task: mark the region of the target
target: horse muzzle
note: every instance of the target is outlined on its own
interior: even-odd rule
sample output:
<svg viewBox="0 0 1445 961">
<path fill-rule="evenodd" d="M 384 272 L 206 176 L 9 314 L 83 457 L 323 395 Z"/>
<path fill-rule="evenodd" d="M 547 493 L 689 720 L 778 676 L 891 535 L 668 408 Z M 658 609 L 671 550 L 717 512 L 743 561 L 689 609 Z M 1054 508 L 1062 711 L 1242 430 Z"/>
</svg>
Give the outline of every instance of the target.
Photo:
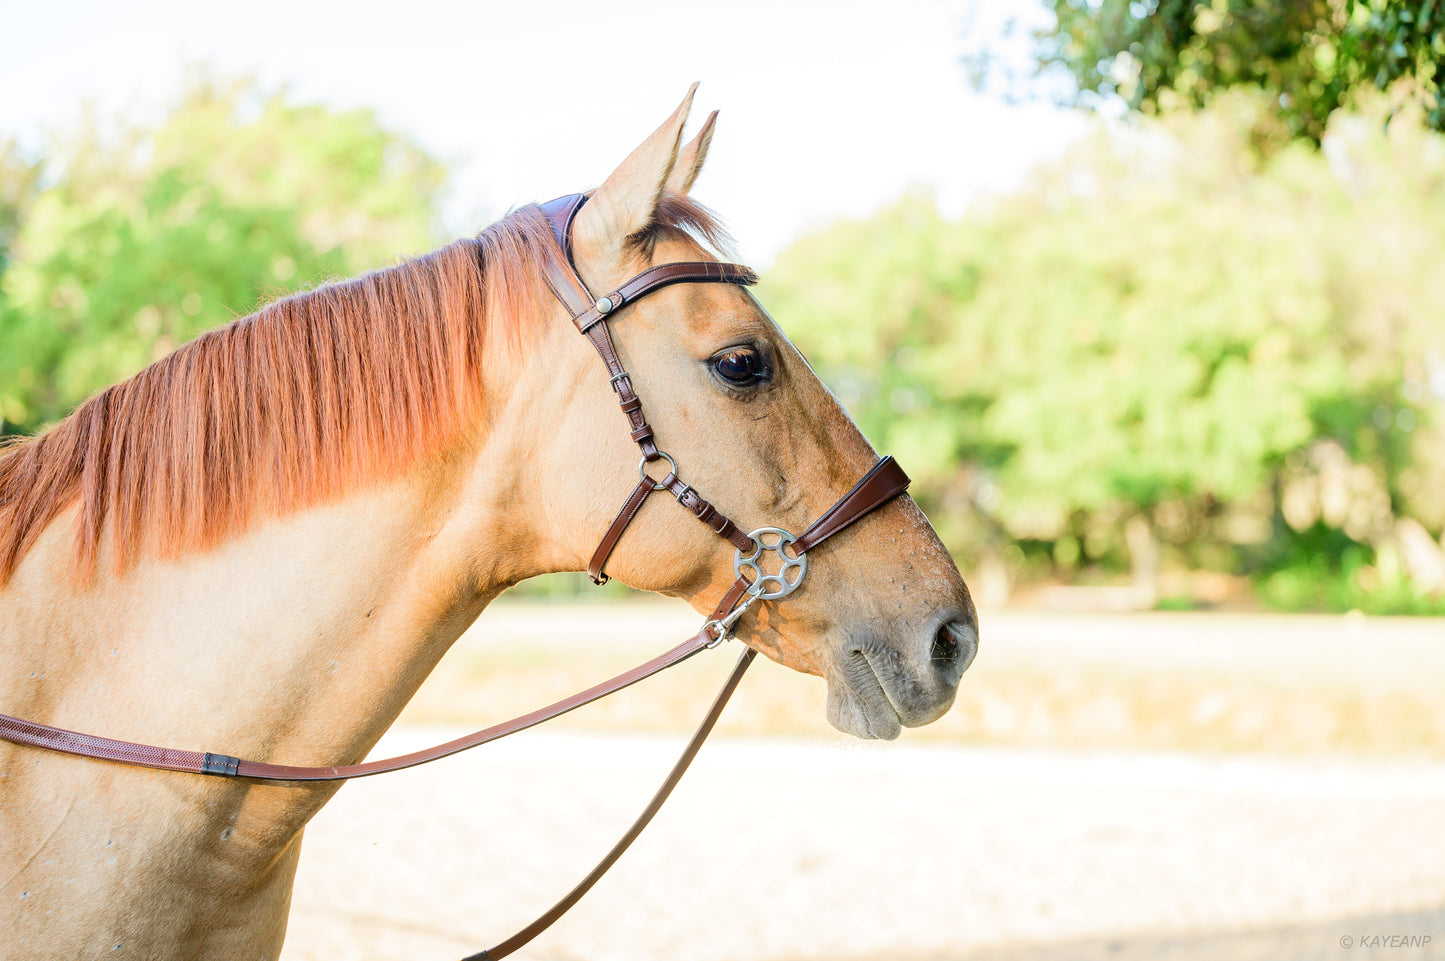
<svg viewBox="0 0 1445 961">
<path fill-rule="evenodd" d="M 953 704 L 961 677 L 977 654 L 978 636 L 976 618 L 962 612 L 946 612 L 934 618 L 916 637 L 899 644 L 872 637 L 845 644 L 828 677 L 828 719 L 837 729 L 861 738 L 891 740 L 898 737 L 903 727 L 919 727 L 939 719 Z"/>
</svg>

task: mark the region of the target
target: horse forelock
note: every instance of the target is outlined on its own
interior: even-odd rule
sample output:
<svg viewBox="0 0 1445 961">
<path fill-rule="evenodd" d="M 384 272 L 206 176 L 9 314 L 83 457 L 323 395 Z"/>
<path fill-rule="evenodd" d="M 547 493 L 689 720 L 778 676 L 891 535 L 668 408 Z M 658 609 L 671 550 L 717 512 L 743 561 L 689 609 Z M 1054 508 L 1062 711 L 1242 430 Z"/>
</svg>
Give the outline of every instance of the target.
<svg viewBox="0 0 1445 961">
<path fill-rule="evenodd" d="M 661 196 L 650 225 L 631 239 L 650 251 L 662 234 L 670 230 L 683 232 L 726 259 L 735 260 L 734 241 L 726 227 L 711 210 L 684 194 L 669 192 Z"/>
<path fill-rule="evenodd" d="M 252 314 L 202 335 L 124 382 L 107 387 L 43 434 L 11 442 L 0 454 L 0 587 L 6 583 L 45 528 L 72 503 L 78 503 L 72 570 L 82 582 L 94 574 L 102 538 L 108 530 L 117 574 L 145 553 L 167 558 L 213 546 L 259 517 L 281 515 L 386 479 L 449 444 L 483 412 L 482 367 L 487 357 L 524 348 L 538 309 L 540 261 L 551 241 L 547 224 L 532 208 L 524 208 L 481 232 L 411 261 L 275 301 Z"/>
</svg>

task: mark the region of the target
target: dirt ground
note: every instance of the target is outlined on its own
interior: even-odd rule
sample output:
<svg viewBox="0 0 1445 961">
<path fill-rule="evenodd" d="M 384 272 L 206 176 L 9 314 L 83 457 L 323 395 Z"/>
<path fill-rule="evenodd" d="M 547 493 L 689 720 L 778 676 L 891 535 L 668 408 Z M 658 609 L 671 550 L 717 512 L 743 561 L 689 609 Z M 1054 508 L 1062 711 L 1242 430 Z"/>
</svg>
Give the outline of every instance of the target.
<svg viewBox="0 0 1445 961">
<path fill-rule="evenodd" d="M 650 830 L 573 913 L 517 957 L 523 961 L 818 961 L 1090 961 L 1097 960 L 1226 961 L 1445 957 L 1445 762 L 1428 756 L 1382 758 L 1332 750 L 1289 754 L 1116 750 L 913 741 L 865 745 L 815 729 L 808 735 L 726 736 L 711 743 Z M 349 784 L 307 830 L 285 961 L 441 961 L 462 957 L 505 938 L 568 889 L 625 828 L 670 765 L 681 736 L 565 729 L 535 731 L 429 767 Z M 1131 618 L 1049 620 L 1021 614 L 995 620 L 1008 648 L 995 662 L 1086 659 L 1096 667 L 1162 659 L 1168 671 L 1195 671 L 1200 658 L 1252 662 L 1262 674 L 1296 673 L 1348 684 L 1353 675 L 1330 658 L 1369 655 L 1363 683 L 1431 684 L 1445 668 L 1445 626 L 1413 621 L 1330 635 L 1338 619 L 1167 619 L 1142 632 Z M 484 614 L 483 626 L 514 639 L 549 635 L 577 611 Z M 374 755 L 398 753 L 450 736 L 455 730 L 402 725 Z M 635 614 L 614 618 L 618 631 L 655 628 L 667 639 L 692 618 Z M 647 703 L 661 678 L 624 696 Z M 720 680 L 732 658 L 719 658 L 704 669 Z M 744 683 L 767 689 L 768 664 Z M 821 686 L 805 693 L 821 708 Z"/>
</svg>

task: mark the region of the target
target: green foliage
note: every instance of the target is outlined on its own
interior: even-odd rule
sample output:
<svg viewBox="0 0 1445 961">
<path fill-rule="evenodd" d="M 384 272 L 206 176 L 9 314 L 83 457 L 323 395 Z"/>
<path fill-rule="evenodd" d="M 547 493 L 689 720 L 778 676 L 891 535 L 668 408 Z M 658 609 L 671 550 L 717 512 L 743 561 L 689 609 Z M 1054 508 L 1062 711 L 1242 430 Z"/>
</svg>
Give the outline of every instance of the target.
<svg viewBox="0 0 1445 961">
<path fill-rule="evenodd" d="M 1197 107 L 1209 104 L 1217 93 L 1236 86 L 1256 87 L 1270 94 L 1272 108 L 1269 115 L 1290 136 L 1320 141 L 1332 111 L 1351 102 L 1356 91 L 1371 86 L 1382 89 L 1402 80 L 1405 95 L 1428 105 L 1427 123 L 1436 130 L 1445 130 L 1445 10 L 1439 0 L 1304 0 L 1262 4 L 1255 0 L 1052 0 L 1056 24 L 1035 34 L 1035 52 L 1041 69 L 1061 68 L 1074 78 L 1080 100 L 1122 98 L 1131 109 L 1153 112 L 1177 98 Z"/>
<path fill-rule="evenodd" d="M 37 161 L 25 157 L 13 141 L 0 142 L 0 275 L 2 277 L 11 258 L 11 250 L 20 226 L 37 194 L 42 165 Z"/>
<path fill-rule="evenodd" d="M 146 366 L 203 329 L 255 305 L 280 284 L 297 277 L 313 279 L 335 268 L 335 258 L 320 254 L 301 238 L 291 210 L 237 207 L 227 203 L 215 185 L 172 167 L 149 180 L 133 206 L 123 202 L 71 206 L 56 189 L 41 197 L 26 224 L 24 255 L 6 281 L 5 351 L 0 360 L 0 395 L 7 421 L 24 428 L 59 417 L 95 389 Z"/>
<path fill-rule="evenodd" d="M 150 140 L 154 168 L 183 167 L 214 181 L 227 201 L 245 207 L 279 208 L 295 212 L 301 234 L 319 250 L 339 249 L 344 260 L 338 266 L 349 274 L 429 249 L 435 243 L 436 200 L 447 173 L 442 165 L 406 139 L 381 127 L 376 117 L 368 110 L 337 111 L 318 105 L 294 105 L 280 95 L 262 96 L 247 83 L 222 87 L 203 81 L 191 89 L 175 112 Z"/>
<path fill-rule="evenodd" d="M 1385 133 L 1372 116 L 1338 116 L 1324 154 L 1301 147 L 1283 149 L 1260 168 L 1247 132 L 1261 102 L 1234 95 L 1201 114 L 1172 116 L 1133 135 L 1100 136 L 1030 188 L 956 224 L 942 221 L 927 198 L 915 197 L 865 223 L 841 224 L 786 251 L 766 280 L 765 297 L 872 437 L 906 464 L 952 546 L 966 554 L 1022 544 L 1039 544 L 1057 571 L 1126 564 L 1125 519 L 1141 515 L 1178 563 L 1262 572 L 1277 556 L 1296 561 L 1311 548 L 1297 531 L 1325 522 L 1369 565 L 1401 516 L 1416 519 L 1438 538 L 1445 523 L 1445 472 L 1439 456 L 1445 377 L 1445 289 L 1438 266 L 1445 253 L 1445 141 L 1405 123 Z"/>
<path fill-rule="evenodd" d="M 1313 610 L 1340 613 L 1356 610 L 1372 615 L 1445 616 L 1445 596 L 1421 591 L 1404 572 L 1397 569 L 1383 578 L 1366 550 L 1351 543 L 1339 553 L 1307 553 L 1302 551 L 1288 563 L 1259 575 L 1259 596 L 1268 607 L 1283 611 Z"/>
<path fill-rule="evenodd" d="M 353 274 L 429 245 L 443 169 L 417 148 L 384 129 L 366 112 L 337 113 L 315 106 L 297 106 L 244 85 L 223 89 L 201 83 L 157 129 L 133 128 L 105 136 L 92 124 L 48 156 L 44 165 L 20 160 L 13 150 L 0 156 L 0 255 L 0 349 L 0 428 L 27 432 L 63 415 L 96 388 L 124 378 L 208 327 L 249 312 L 271 298 L 334 276 Z"/>
</svg>

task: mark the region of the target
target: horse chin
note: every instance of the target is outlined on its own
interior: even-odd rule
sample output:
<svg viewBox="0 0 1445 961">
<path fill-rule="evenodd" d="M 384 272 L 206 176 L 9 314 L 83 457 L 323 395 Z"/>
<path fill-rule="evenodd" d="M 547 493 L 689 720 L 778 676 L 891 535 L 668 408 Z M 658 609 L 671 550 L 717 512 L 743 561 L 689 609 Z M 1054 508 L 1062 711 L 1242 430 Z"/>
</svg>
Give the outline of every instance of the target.
<svg viewBox="0 0 1445 961">
<path fill-rule="evenodd" d="M 832 725 L 842 732 L 863 739 L 893 740 L 899 737 L 902 727 L 900 715 L 893 705 L 876 673 L 866 657 L 859 655 L 851 658 L 838 677 L 830 678 L 828 686 L 827 718 Z"/>
<path fill-rule="evenodd" d="M 899 737 L 902 727 L 917 727 L 931 723 L 944 715 L 954 702 L 960 677 L 973 658 L 977 648 L 976 633 L 970 626 L 957 626 L 950 620 L 938 634 L 941 639 L 945 632 L 953 645 L 947 657 L 933 657 L 923 665 L 912 664 L 893 647 L 878 643 L 852 644 L 845 654 L 835 659 L 828 675 L 828 719 L 838 730 L 861 738 L 891 740 Z"/>
</svg>

